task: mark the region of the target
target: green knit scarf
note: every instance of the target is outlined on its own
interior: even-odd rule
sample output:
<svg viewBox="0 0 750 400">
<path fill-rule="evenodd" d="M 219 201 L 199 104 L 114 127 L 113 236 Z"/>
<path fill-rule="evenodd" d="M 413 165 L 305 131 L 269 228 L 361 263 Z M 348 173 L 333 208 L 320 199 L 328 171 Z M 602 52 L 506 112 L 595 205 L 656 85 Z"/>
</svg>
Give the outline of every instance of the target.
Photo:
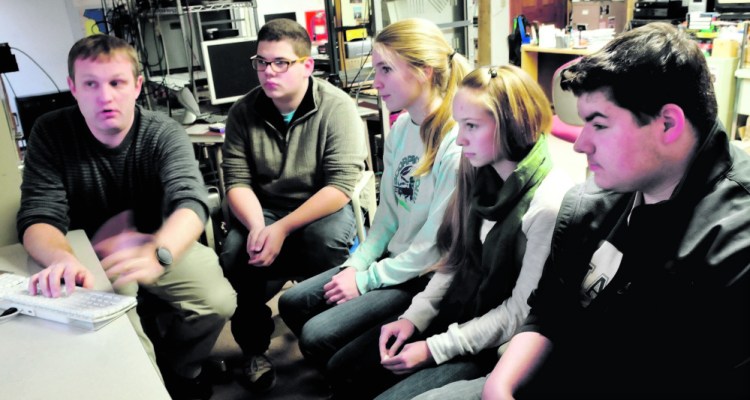
<svg viewBox="0 0 750 400">
<path fill-rule="evenodd" d="M 548 151 L 545 137 L 542 135 L 526 157 L 518 164 L 516 169 L 504 183 L 492 166 L 481 167 L 477 172 L 477 178 L 471 193 L 470 212 L 467 230 L 469 247 L 467 254 L 470 259 L 457 272 L 440 305 L 439 313 L 430 325 L 428 332 L 441 333 L 453 322 L 461 323 L 483 315 L 500 304 L 511 295 L 521 269 L 526 247 L 526 238 L 522 231 L 522 218 L 527 211 L 536 189 L 552 168 L 552 162 Z M 496 221 L 482 245 L 479 236 L 484 220 Z"/>
</svg>

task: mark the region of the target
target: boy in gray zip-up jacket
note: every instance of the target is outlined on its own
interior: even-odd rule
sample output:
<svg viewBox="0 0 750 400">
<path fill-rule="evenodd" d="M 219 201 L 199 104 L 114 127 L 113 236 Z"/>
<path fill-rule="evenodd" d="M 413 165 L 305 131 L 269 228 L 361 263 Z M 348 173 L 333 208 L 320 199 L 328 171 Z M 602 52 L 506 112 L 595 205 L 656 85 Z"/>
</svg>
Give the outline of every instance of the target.
<svg viewBox="0 0 750 400">
<path fill-rule="evenodd" d="M 354 215 L 349 202 L 354 188 L 361 175 L 367 153 L 363 125 L 353 100 L 345 93 L 327 82 L 312 77 L 314 62 L 310 55 L 310 40 L 303 27 L 291 20 L 273 20 L 260 29 L 257 55 L 251 58 L 261 85 L 236 102 L 229 111 L 224 149 L 224 169 L 228 203 L 232 213 L 232 227 L 224 245 L 222 261 L 226 273 L 238 293 L 238 307 L 231 324 L 234 337 L 247 359 L 239 381 L 253 391 L 267 390 L 273 385 L 275 374 L 271 363 L 263 354 L 268 348 L 274 327 L 271 310 L 265 304 L 290 279 L 303 279 L 340 264 L 346 259 L 355 231 Z"/>
</svg>

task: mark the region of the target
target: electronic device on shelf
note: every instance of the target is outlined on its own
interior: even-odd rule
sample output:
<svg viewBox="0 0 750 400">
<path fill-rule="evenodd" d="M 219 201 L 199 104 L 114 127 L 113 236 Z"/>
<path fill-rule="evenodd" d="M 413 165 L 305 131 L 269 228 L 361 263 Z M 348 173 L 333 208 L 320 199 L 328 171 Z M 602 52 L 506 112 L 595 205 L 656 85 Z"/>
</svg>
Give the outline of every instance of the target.
<svg viewBox="0 0 750 400">
<path fill-rule="evenodd" d="M 669 19 L 684 18 L 687 12 L 687 7 L 683 7 L 681 0 L 672 0 L 668 1 L 642 1 L 634 3 L 633 19 Z"/>
<path fill-rule="evenodd" d="M 16 104 L 19 118 L 24 135 L 24 139 L 28 140 L 32 128 L 36 120 L 44 114 L 57 109 L 78 104 L 71 93 L 71 91 L 63 91 L 36 95 L 16 97 Z"/>
<path fill-rule="evenodd" d="M 211 103 L 215 105 L 234 102 L 259 84 L 257 72 L 252 68 L 250 58 L 257 54 L 257 37 L 238 37 L 205 41 L 201 43 L 203 53 L 204 69 L 207 74 L 208 85 Z"/>
<path fill-rule="evenodd" d="M 719 13 L 719 19 L 726 21 L 742 21 L 750 19 L 750 0 L 715 0 L 715 11 Z"/>
<path fill-rule="evenodd" d="M 92 330 L 97 330 L 124 314 L 136 305 L 136 298 L 107 292 L 86 289 L 78 287 L 71 293 L 63 293 L 62 297 L 52 298 L 36 295 L 32 295 L 27 291 L 29 278 L 0 270 L 0 307 L 7 309 L 16 308 L 22 314 L 49 320 Z"/>
<path fill-rule="evenodd" d="M 715 0 L 715 11 L 722 13 L 725 12 L 750 12 L 750 0 Z"/>
</svg>

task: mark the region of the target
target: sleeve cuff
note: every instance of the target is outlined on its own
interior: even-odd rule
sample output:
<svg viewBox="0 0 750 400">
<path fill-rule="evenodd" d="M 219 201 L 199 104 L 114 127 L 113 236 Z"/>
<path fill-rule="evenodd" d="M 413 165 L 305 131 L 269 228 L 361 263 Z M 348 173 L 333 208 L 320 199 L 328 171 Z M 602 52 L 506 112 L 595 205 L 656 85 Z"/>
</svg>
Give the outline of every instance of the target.
<svg viewBox="0 0 750 400">
<path fill-rule="evenodd" d="M 408 309 L 405 313 L 398 318 L 401 319 L 406 319 L 413 323 L 416 329 L 420 332 L 424 332 L 428 327 L 431 320 L 427 320 L 426 318 L 420 318 L 421 314 L 420 312 L 410 313 Z"/>
<path fill-rule="evenodd" d="M 361 271 L 357 270 L 355 277 L 356 282 L 360 295 L 370 291 L 369 280 L 368 276 L 367 271 Z"/>
<path fill-rule="evenodd" d="M 194 211 L 202 222 L 204 224 L 207 222 L 208 218 L 207 206 L 200 202 L 192 200 L 184 200 L 177 204 L 175 209 L 186 208 Z"/>
</svg>

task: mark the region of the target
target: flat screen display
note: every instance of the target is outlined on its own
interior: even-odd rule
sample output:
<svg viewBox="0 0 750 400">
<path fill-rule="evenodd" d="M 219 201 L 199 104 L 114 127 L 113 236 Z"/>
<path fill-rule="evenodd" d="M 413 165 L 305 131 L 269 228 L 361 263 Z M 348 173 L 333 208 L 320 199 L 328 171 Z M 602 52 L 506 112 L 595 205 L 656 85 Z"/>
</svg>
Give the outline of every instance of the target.
<svg viewBox="0 0 750 400">
<path fill-rule="evenodd" d="M 234 102 L 259 84 L 257 72 L 252 68 L 250 58 L 257 53 L 257 39 L 248 37 L 231 38 L 203 41 L 202 47 L 204 67 L 206 71 L 211 103 L 215 105 Z"/>
<path fill-rule="evenodd" d="M 77 104 L 76 100 L 69 91 L 64 91 L 38 95 L 16 97 L 16 104 L 21 127 L 24 134 L 24 138 L 28 140 L 32 128 L 36 120 L 45 113 L 61 108 Z"/>
</svg>

